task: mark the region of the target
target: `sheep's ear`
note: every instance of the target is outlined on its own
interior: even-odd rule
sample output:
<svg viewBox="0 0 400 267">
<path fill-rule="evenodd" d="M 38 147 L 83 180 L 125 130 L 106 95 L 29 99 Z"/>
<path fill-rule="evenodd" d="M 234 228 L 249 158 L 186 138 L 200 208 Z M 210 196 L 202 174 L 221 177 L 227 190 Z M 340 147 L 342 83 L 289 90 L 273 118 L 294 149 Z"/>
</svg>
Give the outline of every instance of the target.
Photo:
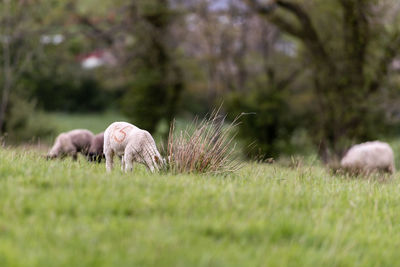
<svg viewBox="0 0 400 267">
<path fill-rule="evenodd" d="M 161 163 L 160 162 L 160 160 L 158 156 L 154 156 L 154 159 L 157 164 Z"/>
</svg>

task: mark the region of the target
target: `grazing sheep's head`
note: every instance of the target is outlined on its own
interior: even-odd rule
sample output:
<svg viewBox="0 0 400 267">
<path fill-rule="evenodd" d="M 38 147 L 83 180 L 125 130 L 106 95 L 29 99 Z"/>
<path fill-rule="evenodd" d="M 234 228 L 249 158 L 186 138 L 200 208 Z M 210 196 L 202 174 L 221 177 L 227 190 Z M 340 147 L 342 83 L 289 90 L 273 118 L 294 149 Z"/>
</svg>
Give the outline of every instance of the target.
<svg viewBox="0 0 400 267">
<path fill-rule="evenodd" d="M 47 160 L 55 159 L 57 156 L 58 155 L 52 154 L 48 154 L 46 157 Z"/>
<path fill-rule="evenodd" d="M 96 160 L 96 154 L 92 152 L 89 152 L 87 158 L 88 161 L 91 162 Z"/>
<path fill-rule="evenodd" d="M 166 166 L 167 162 L 166 159 L 160 156 L 155 155 L 154 157 L 154 161 L 159 168 L 163 168 L 161 167 Z"/>
<path fill-rule="evenodd" d="M 93 152 L 89 152 L 87 158 L 88 161 L 91 162 L 97 161 L 99 164 L 104 157 L 104 154 L 101 154 Z"/>
</svg>

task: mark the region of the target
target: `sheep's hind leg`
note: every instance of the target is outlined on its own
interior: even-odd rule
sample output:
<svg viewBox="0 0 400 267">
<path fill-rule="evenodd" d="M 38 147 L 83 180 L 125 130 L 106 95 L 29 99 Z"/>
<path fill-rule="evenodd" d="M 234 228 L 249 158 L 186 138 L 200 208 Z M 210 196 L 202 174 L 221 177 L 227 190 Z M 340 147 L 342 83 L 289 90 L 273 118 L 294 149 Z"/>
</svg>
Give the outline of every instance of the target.
<svg viewBox="0 0 400 267">
<path fill-rule="evenodd" d="M 121 162 L 121 171 L 124 172 L 125 168 L 125 163 L 124 156 L 123 154 L 120 158 Z"/>
<path fill-rule="evenodd" d="M 105 152 L 106 166 L 106 168 L 107 172 L 111 172 L 113 168 L 113 161 L 114 153 L 110 148 L 110 150 Z"/>
<path fill-rule="evenodd" d="M 125 153 L 124 157 L 125 167 L 125 172 L 128 173 L 126 172 L 131 172 L 133 169 L 133 159 L 132 155 L 128 154 L 130 153 Z"/>
<path fill-rule="evenodd" d="M 71 150 L 67 152 L 68 155 L 72 157 L 73 161 L 77 161 L 78 157 L 78 151 L 76 150 Z"/>
<path fill-rule="evenodd" d="M 155 168 L 154 164 L 155 165 L 153 161 L 152 160 L 150 155 L 146 155 L 145 157 L 144 155 L 144 160 L 146 167 L 148 167 L 149 170 L 153 173 L 155 172 Z"/>
</svg>

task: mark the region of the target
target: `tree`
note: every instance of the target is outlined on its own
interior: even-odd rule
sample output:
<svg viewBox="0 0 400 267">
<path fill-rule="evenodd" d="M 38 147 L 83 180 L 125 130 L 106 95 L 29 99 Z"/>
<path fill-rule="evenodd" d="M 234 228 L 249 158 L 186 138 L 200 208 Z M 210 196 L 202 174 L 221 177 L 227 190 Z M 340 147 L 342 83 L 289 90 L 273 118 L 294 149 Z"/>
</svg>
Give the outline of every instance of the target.
<svg viewBox="0 0 400 267">
<path fill-rule="evenodd" d="M 136 42 L 131 49 L 136 50 L 136 55 L 132 63 L 131 68 L 133 76 L 133 82 L 123 98 L 123 110 L 129 116 L 140 126 L 151 132 L 154 132 L 158 123 L 163 119 L 170 123 L 175 116 L 181 93 L 184 87 L 183 80 L 183 73 L 176 59 L 177 55 L 174 47 L 170 45 L 174 41 L 171 37 L 170 27 L 176 15 L 170 7 L 168 1 L 164 0 L 153 0 L 142 2 L 132 2 L 129 13 L 132 24 L 134 22 L 133 32 Z"/>
<path fill-rule="evenodd" d="M 47 1 L 18 1 L 4 0 L 0 2 L 0 74 L 1 93 L 0 112 L 0 135 L 9 134 L 9 138 L 14 141 L 31 139 L 34 137 L 50 134 L 52 130 L 47 122 L 42 119 L 42 115 L 35 110 L 35 101 L 31 99 L 28 91 L 25 87 L 23 76 L 31 68 L 41 47 L 40 38 L 46 31 L 43 21 L 43 13 L 46 13 L 49 6 Z"/>
<path fill-rule="evenodd" d="M 23 6 L 28 9 L 32 6 L 28 4 L 9 0 L 3 0 L 0 4 L 0 40 L 1 44 L 0 51 L 0 59 L 1 65 L 0 69 L 2 74 L 2 85 L 0 109 L 0 133 L 3 133 L 5 129 L 4 127 L 7 109 L 9 105 L 11 91 L 18 85 L 19 79 L 22 73 L 32 59 L 32 44 L 29 40 L 28 36 L 32 34 L 32 31 L 26 27 L 26 23 L 31 20 L 29 14 L 22 12 Z"/>
<path fill-rule="evenodd" d="M 376 104 L 387 80 L 390 70 L 389 66 L 398 53 L 400 46 L 400 28 L 388 26 L 397 24 L 392 21 L 387 21 L 380 19 L 387 16 L 388 8 L 396 4 L 392 1 L 385 1 L 387 5 L 379 4 L 373 0 L 337 0 L 329 2 L 317 0 L 311 2 L 282 0 L 273 0 L 263 4 L 256 0 L 246 0 L 247 4 L 254 10 L 276 26 L 285 33 L 297 39 L 303 48 L 303 57 L 311 68 L 312 74 L 310 81 L 314 96 L 312 107 L 309 111 L 312 119 L 308 127 L 314 143 L 319 149 L 319 153 L 324 161 L 328 161 L 332 157 L 340 155 L 346 145 L 351 141 L 355 142 L 376 137 L 377 131 L 385 121 L 382 107 Z"/>
<path fill-rule="evenodd" d="M 2 0 L 0 3 L 0 110 L 0 133 L 3 137 L 7 136 L 7 140 L 14 142 L 32 140 L 36 137 L 41 137 L 52 133 L 53 129 L 46 119 L 44 115 L 36 109 L 36 101 L 32 99 L 30 90 L 26 83 L 24 76 L 33 69 L 33 65 L 42 48 L 41 37 L 45 35 L 48 28 L 43 14 L 49 14 L 48 9 L 52 4 L 48 1 L 44 0 L 40 1 L 20 1 Z"/>
</svg>

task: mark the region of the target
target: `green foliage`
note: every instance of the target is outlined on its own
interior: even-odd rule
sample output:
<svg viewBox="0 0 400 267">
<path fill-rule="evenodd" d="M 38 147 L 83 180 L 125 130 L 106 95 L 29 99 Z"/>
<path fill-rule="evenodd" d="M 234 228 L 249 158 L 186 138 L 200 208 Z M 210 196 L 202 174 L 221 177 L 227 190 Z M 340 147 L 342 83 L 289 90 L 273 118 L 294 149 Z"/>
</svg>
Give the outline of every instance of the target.
<svg viewBox="0 0 400 267">
<path fill-rule="evenodd" d="M 299 121 L 295 121 L 295 117 L 292 113 L 288 104 L 285 94 L 278 90 L 271 88 L 260 88 L 247 93 L 232 93 L 227 102 L 228 113 L 237 116 L 244 113 L 240 118 L 239 133 L 239 137 L 245 141 L 245 152 L 248 157 L 265 159 L 271 157 L 275 158 L 281 153 L 283 153 L 289 149 L 289 141 L 293 132 L 299 125 Z"/>
<path fill-rule="evenodd" d="M 0 49 L 0 77 L 2 105 L 1 111 L 5 110 L 4 123 L 0 130 L 7 135 L 6 139 L 14 143 L 41 138 L 54 134 L 54 127 L 48 122 L 48 118 L 39 110 L 61 110 L 76 111 L 101 110 L 106 108 L 111 94 L 105 93 L 100 83 L 93 76 L 82 72 L 74 54 L 79 49 L 69 49 L 71 40 L 77 48 L 79 42 L 81 51 L 85 45 L 81 38 L 78 43 L 76 38 L 66 38 L 65 29 L 60 28 L 60 17 L 65 18 L 67 14 L 63 8 L 67 1 L 55 1 L 41 0 L 39 1 L 24 1 L 20 2 L 12 1 L 1 1 L 0 6 L 0 26 L 2 34 Z M 53 36 L 55 34 L 64 35 L 64 42 L 57 45 L 49 43 L 45 44 L 41 42 L 43 37 Z"/>
<path fill-rule="evenodd" d="M 88 75 L 80 75 L 75 73 L 67 72 L 64 68 L 60 68 L 56 71 L 52 71 L 49 73 L 44 74 L 34 70 L 25 77 L 25 86 L 31 90 L 33 95 L 38 101 L 39 106 L 48 111 L 90 112 L 103 111 L 114 105 L 113 99 L 116 99 L 115 93 L 105 90 L 102 86 L 100 81 L 95 78 Z"/>
<path fill-rule="evenodd" d="M 38 152 L 2 149 L 0 153 L 0 207 L 0 265 L 4 267 L 15 266 L 247 266 L 397 266 L 400 241 L 395 237 L 398 232 L 398 201 L 399 175 L 382 183 L 372 179 L 354 179 L 347 177 L 332 177 L 321 167 L 308 165 L 291 169 L 276 165 L 250 164 L 235 174 L 224 176 L 190 175 L 152 175 L 143 167 L 138 165 L 132 174 L 124 174 L 117 168 L 110 174 L 106 174 L 104 164 L 89 164 L 82 158 L 78 161 L 45 161 Z"/>
<path fill-rule="evenodd" d="M 377 136 L 378 132 L 383 132 L 387 118 L 384 114 L 384 108 L 377 104 L 387 92 L 386 85 L 390 71 L 390 66 L 400 47 L 399 29 L 393 29 L 392 24 L 395 20 L 395 16 L 391 15 L 390 8 L 394 6 L 394 1 L 381 1 L 383 5 L 378 5 L 377 1 L 373 0 L 360 1 L 354 0 L 341 1 L 337 0 L 328 2 L 324 1 L 315 1 L 307 4 L 303 1 L 273 1 L 269 3 L 275 8 L 266 8 L 255 1 L 247 1 L 257 10 L 267 18 L 282 31 L 296 39 L 301 45 L 300 54 L 312 74 L 309 78 L 309 86 L 312 90 L 312 100 L 305 108 L 309 113 L 311 123 L 307 124 L 314 144 L 319 149 L 319 153 L 325 161 L 340 155 L 349 143 L 365 141 Z M 293 59 L 294 63 L 298 61 L 298 57 Z"/>
<path fill-rule="evenodd" d="M 25 94 L 37 100 L 38 106 L 48 111 L 81 112 L 89 112 L 102 111 L 116 105 L 117 92 L 105 84 L 105 80 L 100 78 L 98 74 L 95 70 L 84 70 L 77 59 L 87 51 L 91 51 L 91 47 L 88 45 L 86 40 L 78 37 L 68 38 L 62 43 L 56 46 L 52 45 L 47 45 L 43 47 L 43 51 L 37 55 L 30 68 L 24 72 L 20 80 L 23 85 Z"/>
<path fill-rule="evenodd" d="M 135 31 L 131 34 L 141 41 L 134 44 L 132 49 L 136 51 L 137 55 L 131 66 L 133 74 L 132 84 L 123 97 L 122 104 L 124 113 L 137 123 L 141 127 L 152 133 L 154 132 L 159 122 L 163 120 L 170 122 L 174 117 L 179 104 L 180 96 L 183 89 L 183 80 L 181 68 L 176 62 L 175 48 L 169 45 L 169 28 L 172 18 L 168 2 L 163 0 L 155 0 L 151 1 L 140 1 L 132 6 L 133 17 L 138 16 L 139 20 L 135 22 Z"/>
<path fill-rule="evenodd" d="M 49 122 L 49 118 L 42 112 L 36 109 L 36 105 L 34 101 L 29 102 L 24 99 L 14 95 L 11 96 L 9 108 L 7 115 L 7 119 L 5 124 L 5 128 L 6 140 L 13 143 L 32 141 L 43 138 L 45 138 L 50 135 L 54 134 L 55 127 Z"/>
<path fill-rule="evenodd" d="M 146 129 L 150 132 L 154 132 L 156 126 L 159 121 L 165 114 L 165 108 L 164 104 L 166 97 L 165 89 L 163 86 L 161 73 L 154 69 L 152 70 L 142 70 L 138 73 L 135 74 L 135 79 L 131 87 L 122 99 L 122 111 L 129 117 L 134 120 L 138 127 Z"/>
</svg>

